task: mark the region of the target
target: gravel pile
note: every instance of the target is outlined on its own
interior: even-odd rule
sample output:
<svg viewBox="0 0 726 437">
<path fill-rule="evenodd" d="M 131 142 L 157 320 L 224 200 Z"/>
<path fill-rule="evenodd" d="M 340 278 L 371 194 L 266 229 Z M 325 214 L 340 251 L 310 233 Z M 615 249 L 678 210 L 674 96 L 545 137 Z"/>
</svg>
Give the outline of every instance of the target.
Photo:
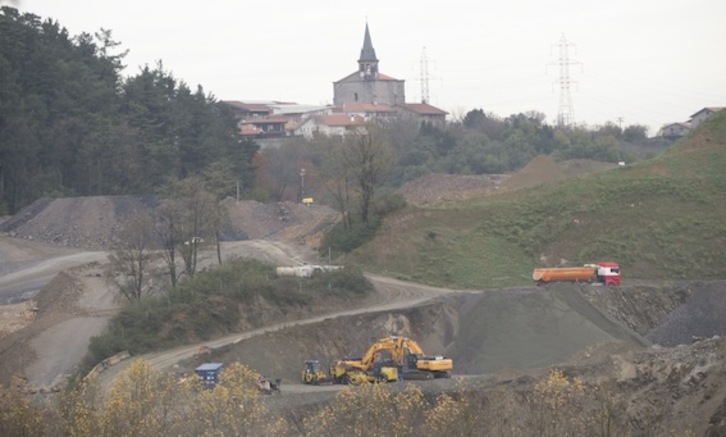
<svg viewBox="0 0 726 437">
<path fill-rule="evenodd" d="M 726 282 L 722 281 L 706 283 L 693 289 L 690 299 L 670 313 L 648 336 L 654 344 L 671 347 L 681 344 L 689 344 L 696 340 L 726 334 L 726 288 Z"/>
<path fill-rule="evenodd" d="M 22 210 L 16 215 L 0 224 L 0 232 L 6 232 L 11 236 L 55 245 L 96 249 L 108 248 L 122 229 L 124 220 L 135 212 L 152 211 L 151 199 L 134 196 L 91 196 L 54 199 L 42 198 Z"/>
<path fill-rule="evenodd" d="M 92 196 L 54 199 L 42 198 L 22 210 L 17 214 L 0 222 L 0 231 L 10 236 L 53 245 L 94 249 L 108 249 L 117 238 L 128 218 L 138 212 L 153 213 L 158 201 L 153 197 L 125 196 Z M 229 198 L 222 202 L 228 213 L 229 220 L 225 223 L 222 234 L 223 241 L 236 241 L 250 239 L 278 239 L 281 235 L 291 239 L 301 239 L 300 233 L 321 231 L 330 227 L 337 219 L 337 213 L 329 207 L 318 205 L 306 206 L 288 202 L 268 204 L 252 201 L 239 201 Z"/>
</svg>

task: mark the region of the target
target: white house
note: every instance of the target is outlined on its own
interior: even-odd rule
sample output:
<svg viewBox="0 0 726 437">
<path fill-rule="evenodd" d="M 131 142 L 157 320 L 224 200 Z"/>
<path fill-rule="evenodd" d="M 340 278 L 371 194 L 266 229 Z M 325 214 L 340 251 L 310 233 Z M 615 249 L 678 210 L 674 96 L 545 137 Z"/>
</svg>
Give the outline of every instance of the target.
<svg viewBox="0 0 726 437">
<path fill-rule="evenodd" d="M 678 122 L 665 125 L 660 129 L 660 136 L 671 139 L 680 138 L 687 134 L 691 130 L 691 126 L 689 123 Z"/>
<path fill-rule="evenodd" d="M 344 136 L 349 133 L 354 132 L 359 132 L 365 130 L 365 120 L 362 116 L 342 114 L 329 114 L 327 115 L 316 115 L 308 118 L 299 125 L 295 131 L 295 135 L 301 135 L 309 139 L 313 137 L 316 133 L 331 136 Z"/>
<path fill-rule="evenodd" d="M 721 111 L 724 107 L 706 107 L 691 115 L 690 122 L 691 128 L 695 128 L 699 125 L 709 117 L 715 113 Z"/>
</svg>

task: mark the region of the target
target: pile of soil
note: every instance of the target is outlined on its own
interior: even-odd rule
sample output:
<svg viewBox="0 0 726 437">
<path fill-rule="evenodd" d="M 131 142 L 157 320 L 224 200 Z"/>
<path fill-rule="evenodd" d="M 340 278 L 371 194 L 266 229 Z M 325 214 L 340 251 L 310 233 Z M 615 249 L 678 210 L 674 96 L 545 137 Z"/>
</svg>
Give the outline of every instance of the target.
<svg viewBox="0 0 726 437">
<path fill-rule="evenodd" d="M 117 240 L 126 220 L 136 213 L 153 214 L 158 200 L 153 197 L 127 196 L 93 196 L 52 199 L 42 198 L 0 223 L 0 232 L 4 232 L 11 236 L 53 245 L 93 249 L 108 249 Z M 222 233 L 222 240 L 235 241 L 250 239 L 277 239 L 281 237 L 293 240 L 299 240 L 307 236 L 308 232 L 318 233 L 327 229 L 337 221 L 337 213 L 329 207 L 318 205 L 306 206 L 288 202 L 265 204 L 254 201 L 239 201 L 229 198 L 222 202 L 229 218 Z"/>
<path fill-rule="evenodd" d="M 238 201 L 228 197 L 222 204 L 228 213 L 230 228 L 231 232 L 223 234 L 226 240 L 254 239 L 271 239 L 275 240 L 308 242 L 308 239 L 318 236 L 318 241 L 321 233 L 329 229 L 338 221 L 338 213 L 331 208 L 323 205 L 306 205 L 289 202 L 282 202 L 267 204 L 254 201 Z"/>
<path fill-rule="evenodd" d="M 23 209 L 14 216 L 0 224 L 0 232 L 5 232 L 12 236 L 54 245 L 95 249 L 109 248 L 121 230 L 126 219 L 136 212 L 149 212 L 153 210 L 152 198 L 135 196 L 92 196 L 90 197 L 75 197 L 54 199 L 42 198 Z"/>
<path fill-rule="evenodd" d="M 409 204 L 420 206 L 436 204 L 453 201 L 459 201 L 481 196 L 498 189 L 509 176 L 505 175 L 461 175 L 439 174 L 429 174 L 408 182 L 402 186 L 399 190 Z"/>
<path fill-rule="evenodd" d="M 479 197 L 494 192 L 522 189 L 557 180 L 584 175 L 616 168 L 617 164 L 596 161 L 585 159 L 577 159 L 569 160 L 558 163 L 550 155 L 540 155 L 531 160 L 528 164 L 517 172 L 510 175 L 493 174 L 489 175 L 465 175 L 433 174 L 425 175 L 403 185 L 399 190 L 409 204 L 418 206 L 433 205 L 454 201 L 459 201 Z"/>
<path fill-rule="evenodd" d="M 504 183 L 501 189 L 512 190 L 530 187 L 552 181 L 563 179 L 566 176 L 560 167 L 550 155 L 540 155 L 533 159 Z"/>
</svg>

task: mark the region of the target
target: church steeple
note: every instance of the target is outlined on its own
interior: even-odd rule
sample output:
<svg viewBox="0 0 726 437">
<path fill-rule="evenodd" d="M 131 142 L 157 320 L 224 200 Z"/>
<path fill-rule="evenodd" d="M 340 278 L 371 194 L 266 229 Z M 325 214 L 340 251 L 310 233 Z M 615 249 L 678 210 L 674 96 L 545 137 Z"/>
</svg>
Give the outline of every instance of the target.
<svg viewBox="0 0 726 437">
<path fill-rule="evenodd" d="M 359 65 L 359 72 L 361 77 L 369 79 L 377 79 L 378 75 L 378 60 L 374 49 L 371 40 L 368 24 L 366 23 L 363 47 L 358 61 Z"/>
</svg>

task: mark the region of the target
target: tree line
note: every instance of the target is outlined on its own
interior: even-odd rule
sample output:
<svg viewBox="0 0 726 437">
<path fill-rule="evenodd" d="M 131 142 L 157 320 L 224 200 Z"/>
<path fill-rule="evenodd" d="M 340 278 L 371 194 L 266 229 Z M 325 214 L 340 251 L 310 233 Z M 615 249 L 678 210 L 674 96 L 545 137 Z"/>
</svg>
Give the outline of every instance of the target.
<svg viewBox="0 0 726 437">
<path fill-rule="evenodd" d="M 133 76 L 122 77 L 124 54 L 108 29 L 92 34 L 85 33 L 72 37 L 59 23 L 3 6 L 0 15 L 0 33 L 4 42 L 0 45 L 0 214 L 11 214 L 42 196 L 69 196 L 151 193 L 171 179 L 181 179 L 214 168 L 245 188 L 250 188 L 254 180 L 253 157 L 259 147 L 238 137 L 235 117 L 199 86 L 194 90 L 165 70 L 160 61 L 153 68 L 146 66 Z"/>
</svg>

